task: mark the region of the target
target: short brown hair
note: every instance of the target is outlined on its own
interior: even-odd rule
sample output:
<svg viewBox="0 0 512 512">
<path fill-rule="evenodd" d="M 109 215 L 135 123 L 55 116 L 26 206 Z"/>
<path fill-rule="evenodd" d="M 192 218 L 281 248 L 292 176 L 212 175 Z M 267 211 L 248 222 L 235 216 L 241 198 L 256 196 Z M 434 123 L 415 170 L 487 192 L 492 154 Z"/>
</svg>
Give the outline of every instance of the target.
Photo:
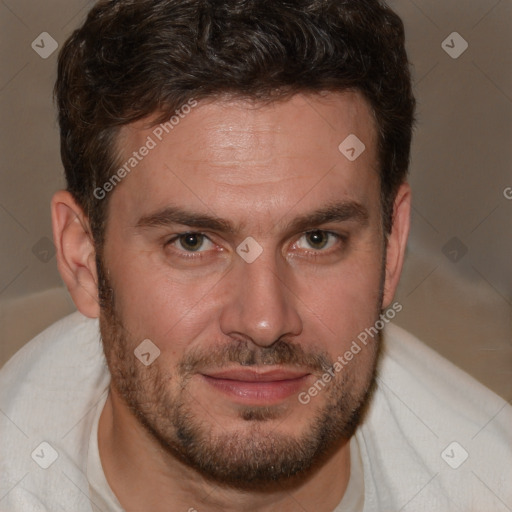
<svg viewBox="0 0 512 512">
<path fill-rule="evenodd" d="M 116 149 L 116 136 L 122 126 L 155 114 L 160 122 L 172 116 L 175 110 L 192 98 L 197 100 L 225 95 L 265 101 L 288 97 L 294 93 L 354 90 L 361 92 L 369 103 L 375 116 L 379 139 L 381 197 L 385 230 L 390 232 L 393 203 L 398 187 L 405 179 L 408 170 L 415 101 L 412 92 L 409 66 L 404 46 L 404 29 L 400 18 L 382 2 L 373 0 L 101 0 L 90 12 L 84 24 L 72 34 L 60 52 L 55 93 L 58 107 L 61 138 L 61 154 L 69 190 L 88 216 L 96 243 L 102 246 L 109 198 L 98 200 L 92 192 L 112 176 L 119 164 Z"/>
</svg>

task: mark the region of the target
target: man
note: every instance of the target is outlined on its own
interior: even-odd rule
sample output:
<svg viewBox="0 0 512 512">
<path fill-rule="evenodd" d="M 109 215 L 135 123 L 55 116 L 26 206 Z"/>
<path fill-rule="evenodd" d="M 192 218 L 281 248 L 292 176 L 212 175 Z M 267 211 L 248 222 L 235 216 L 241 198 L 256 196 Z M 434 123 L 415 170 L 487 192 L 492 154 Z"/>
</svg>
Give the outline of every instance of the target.
<svg viewBox="0 0 512 512">
<path fill-rule="evenodd" d="M 391 10 L 375 0 L 303 0 L 298 2 L 167 0 L 101 0 L 61 50 L 56 89 L 67 190 L 56 193 L 51 207 L 59 269 L 79 312 L 50 327 L 18 353 L 1 372 L 1 510 L 12 511 L 313 511 L 498 511 L 512 508 L 509 425 L 512 415 L 508 405 L 390 322 L 403 306 L 392 301 L 401 270 L 409 227 L 410 191 L 406 181 L 414 108 L 402 24 Z"/>
</svg>

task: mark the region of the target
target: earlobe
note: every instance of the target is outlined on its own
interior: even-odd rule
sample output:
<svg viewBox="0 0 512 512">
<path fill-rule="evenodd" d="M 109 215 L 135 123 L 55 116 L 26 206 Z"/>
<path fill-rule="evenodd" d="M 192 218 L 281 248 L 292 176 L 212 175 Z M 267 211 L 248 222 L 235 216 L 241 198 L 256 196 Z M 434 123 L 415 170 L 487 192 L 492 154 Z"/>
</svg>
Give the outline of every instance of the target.
<svg viewBox="0 0 512 512">
<path fill-rule="evenodd" d="M 386 309 L 390 305 L 396 290 L 401 275 L 409 231 L 410 223 L 411 193 L 410 187 L 406 182 L 399 187 L 394 204 L 393 219 L 392 230 L 388 238 L 386 257 L 386 270 L 384 289 L 383 303 L 382 307 Z"/>
<path fill-rule="evenodd" d="M 58 191 L 54 196 L 51 204 L 54 241 L 57 252 L 58 269 L 67 287 L 78 310 L 83 314 L 91 318 L 98 318 L 100 310 L 98 298 L 97 275 L 95 249 L 87 217 L 68 191 Z"/>
</svg>

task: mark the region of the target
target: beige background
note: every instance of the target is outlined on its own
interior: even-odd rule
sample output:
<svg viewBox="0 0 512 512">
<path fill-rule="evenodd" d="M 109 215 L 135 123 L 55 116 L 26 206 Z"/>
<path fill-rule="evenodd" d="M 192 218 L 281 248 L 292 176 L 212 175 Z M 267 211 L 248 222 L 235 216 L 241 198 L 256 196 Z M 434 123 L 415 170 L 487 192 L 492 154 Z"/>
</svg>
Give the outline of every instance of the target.
<svg viewBox="0 0 512 512">
<path fill-rule="evenodd" d="M 414 193 L 413 228 L 406 267 L 397 298 L 405 307 L 395 320 L 510 401 L 512 395 L 512 201 L 504 197 L 512 184 L 511 159 L 512 147 L 512 0 L 394 0 L 390 3 L 404 19 L 418 102 L 418 117 L 410 179 Z M 0 254 L 0 365 L 37 332 L 74 309 L 57 272 L 51 244 L 49 202 L 53 192 L 63 186 L 56 122 L 51 97 L 56 65 L 56 52 L 44 60 L 30 47 L 42 32 L 47 32 L 61 45 L 93 3 L 79 0 L 0 0 L 1 63 L 0 86 L 1 135 L 0 224 L 2 247 Z M 470 46 L 455 60 L 443 50 L 442 41 L 458 50 L 460 44 L 448 36 L 457 31 Z"/>
</svg>

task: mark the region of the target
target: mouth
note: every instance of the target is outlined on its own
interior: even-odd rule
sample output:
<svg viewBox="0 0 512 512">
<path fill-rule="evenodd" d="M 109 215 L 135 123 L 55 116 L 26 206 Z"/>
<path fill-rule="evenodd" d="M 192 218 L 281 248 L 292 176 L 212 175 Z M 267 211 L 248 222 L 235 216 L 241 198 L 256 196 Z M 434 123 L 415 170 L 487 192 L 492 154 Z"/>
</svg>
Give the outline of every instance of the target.
<svg viewBox="0 0 512 512">
<path fill-rule="evenodd" d="M 221 392 L 237 403 L 245 405 L 257 405 L 264 406 L 275 405 L 296 394 L 307 385 L 307 381 L 312 374 L 301 370 L 287 370 L 280 368 L 271 369 L 267 368 L 263 369 L 241 369 L 237 368 L 214 372 L 204 373 L 200 375 L 208 385 Z"/>
</svg>

